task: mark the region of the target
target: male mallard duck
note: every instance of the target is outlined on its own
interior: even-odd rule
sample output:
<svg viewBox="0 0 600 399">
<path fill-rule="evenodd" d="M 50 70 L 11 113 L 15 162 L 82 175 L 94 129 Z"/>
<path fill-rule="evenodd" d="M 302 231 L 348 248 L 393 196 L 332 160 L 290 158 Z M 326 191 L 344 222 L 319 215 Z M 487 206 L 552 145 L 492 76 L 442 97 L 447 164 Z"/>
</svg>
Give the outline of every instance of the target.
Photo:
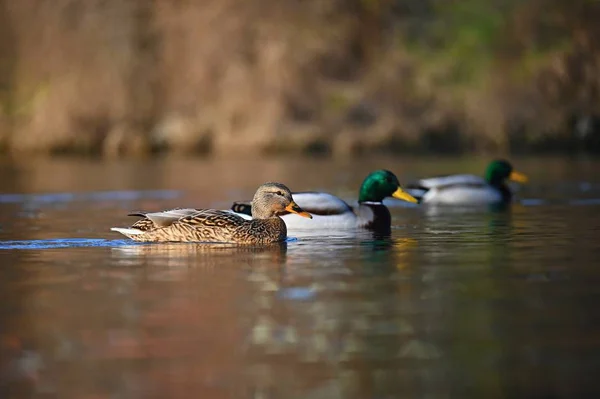
<svg viewBox="0 0 600 399">
<path fill-rule="evenodd" d="M 391 224 L 391 215 L 386 206 L 382 203 L 383 199 L 390 196 L 410 202 L 416 203 L 418 201 L 410 195 L 403 191 L 397 178 L 392 172 L 385 170 L 377 170 L 367 176 L 360 187 L 357 210 L 353 208 L 343 200 L 331 194 L 322 192 L 303 192 L 293 193 L 293 198 L 302 208 L 313 215 L 313 220 L 309 223 L 304 223 L 304 220 L 294 215 L 286 214 L 281 215 L 288 229 L 344 228 L 354 228 L 359 227 L 374 230 L 389 229 Z M 231 209 L 234 213 L 246 217 L 250 214 L 251 206 L 248 202 L 234 202 Z"/>
<path fill-rule="evenodd" d="M 311 218 L 310 214 L 302 210 L 293 200 L 290 191 L 285 185 L 277 183 L 266 183 L 259 187 L 255 194 L 251 204 L 251 211 L 252 219 L 248 220 L 227 211 L 208 209 L 176 209 L 153 213 L 134 213 L 129 215 L 143 217 L 129 228 L 111 228 L 136 241 L 153 242 L 222 242 L 244 244 L 265 244 L 284 241 L 287 236 L 286 225 L 278 215 L 287 212 L 295 213 L 306 218 Z"/>
<path fill-rule="evenodd" d="M 422 179 L 414 183 L 407 185 L 407 191 L 424 204 L 463 205 L 509 204 L 512 198 L 512 193 L 504 181 L 507 179 L 522 183 L 527 182 L 527 178 L 524 174 L 514 171 L 512 165 L 504 160 L 494 160 L 488 166 L 484 177 L 465 174 L 437 177 Z"/>
</svg>

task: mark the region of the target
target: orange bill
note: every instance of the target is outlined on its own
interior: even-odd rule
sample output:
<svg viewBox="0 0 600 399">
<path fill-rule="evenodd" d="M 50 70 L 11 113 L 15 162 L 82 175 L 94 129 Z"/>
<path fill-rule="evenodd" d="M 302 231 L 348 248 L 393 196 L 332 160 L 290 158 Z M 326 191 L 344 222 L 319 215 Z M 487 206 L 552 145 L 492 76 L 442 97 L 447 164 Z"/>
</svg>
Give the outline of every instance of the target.
<svg viewBox="0 0 600 399">
<path fill-rule="evenodd" d="M 512 171 L 509 177 L 509 180 L 514 181 L 520 183 L 526 183 L 528 180 L 527 176 L 521 173 L 516 171 Z"/>
<path fill-rule="evenodd" d="M 312 215 L 309 213 L 303 210 L 293 201 L 291 201 L 289 205 L 285 208 L 286 211 L 300 215 L 300 216 L 312 219 Z"/>
<path fill-rule="evenodd" d="M 416 199 L 411 195 L 406 192 L 400 187 L 398 187 L 398 189 L 391 195 L 395 198 L 403 200 L 409 202 L 414 203 L 418 203 L 418 200 Z"/>
</svg>

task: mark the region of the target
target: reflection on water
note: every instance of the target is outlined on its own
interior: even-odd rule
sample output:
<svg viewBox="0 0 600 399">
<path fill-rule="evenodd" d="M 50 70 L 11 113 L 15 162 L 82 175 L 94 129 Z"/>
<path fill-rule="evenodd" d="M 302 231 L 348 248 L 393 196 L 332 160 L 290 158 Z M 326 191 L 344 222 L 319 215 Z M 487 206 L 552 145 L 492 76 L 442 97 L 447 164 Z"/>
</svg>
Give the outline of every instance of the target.
<svg viewBox="0 0 600 399">
<path fill-rule="evenodd" d="M 222 166 L 198 161 L 194 168 L 214 171 L 213 185 L 175 184 L 191 164 L 109 166 L 118 179 L 112 186 L 96 164 L 67 168 L 60 162 L 27 169 L 27 178 L 12 179 L 4 191 L 27 194 L 20 200 L 0 202 L 0 398 L 87 398 L 192 398 L 375 398 L 410 397 L 595 397 L 600 390 L 595 376 L 600 365 L 600 319 L 596 304 L 600 298 L 597 236 L 600 229 L 597 172 L 586 163 L 529 160 L 518 166 L 531 177 L 532 185 L 521 189 L 519 203 L 507 210 L 448 210 L 390 204 L 394 221 L 391 236 L 358 231 L 301 233 L 285 243 L 261 247 L 208 244 L 137 244 L 108 231 L 111 226 L 124 224 L 128 210 L 153 210 L 181 206 L 212 206 L 250 195 L 258 184 Z M 297 190 L 325 187 L 347 199 L 355 198 L 354 189 L 377 161 L 365 160 L 365 166 L 306 163 L 305 168 L 315 181 L 299 180 Z M 293 181 L 291 168 L 266 160 L 260 180 Z M 39 175 L 74 169 L 78 172 L 51 190 Z M 414 161 L 409 169 L 414 176 L 433 174 L 431 160 Z M 54 191 L 79 193 L 75 199 L 32 201 Z M 402 181 L 408 165 L 384 160 L 382 167 L 398 171 Z M 464 167 L 462 160 L 445 160 L 445 170 Z M 111 195 L 126 190 L 129 184 L 136 194 Z M 145 178 L 147 168 L 156 172 L 152 179 Z M 163 196 L 164 188 L 178 194 Z"/>
</svg>

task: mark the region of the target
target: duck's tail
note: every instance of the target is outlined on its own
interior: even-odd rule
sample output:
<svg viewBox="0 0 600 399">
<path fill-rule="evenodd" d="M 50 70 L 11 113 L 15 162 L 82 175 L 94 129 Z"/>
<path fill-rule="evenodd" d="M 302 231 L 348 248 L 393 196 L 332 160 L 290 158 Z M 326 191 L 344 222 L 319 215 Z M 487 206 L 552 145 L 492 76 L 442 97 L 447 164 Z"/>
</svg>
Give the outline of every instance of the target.
<svg viewBox="0 0 600 399">
<path fill-rule="evenodd" d="M 235 213 L 244 214 L 250 216 L 252 216 L 252 210 L 251 203 L 247 202 L 234 202 L 230 209 Z"/>
<path fill-rule="evenodd" d="M 131 228 L 121 228 L 113 227 L 109 230 L 118 232 L 130 238 L 134 238 L 132 236 L 143 234 L 144 232 L 140 230 Z"/>
</svg>

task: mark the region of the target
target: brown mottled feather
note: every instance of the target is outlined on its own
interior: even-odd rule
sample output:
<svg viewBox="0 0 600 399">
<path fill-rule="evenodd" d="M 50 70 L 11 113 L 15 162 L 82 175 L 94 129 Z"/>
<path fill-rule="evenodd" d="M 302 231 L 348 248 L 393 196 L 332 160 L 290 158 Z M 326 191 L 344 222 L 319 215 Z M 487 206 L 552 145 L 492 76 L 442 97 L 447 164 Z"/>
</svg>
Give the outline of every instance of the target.
<svg viewBox="0 0 600 399">
<path fill-rule="evenodd" d="M 125 234 L 130 238 L 136 241 L 151 242 L 224 242 L 254 244 L 262 244 L 285 241 L 287 234 L 287 230 L 285 224 L 281 218 L 277 217 L 266 219 L 257 219 L 247 220 L 233 214 L 223 211 L 207 209 L 198 209 L 196 213 L 174 220 L 170 225 L 163 227 L 158 226 L 146 216 L 133 224 L 131 228 L 143 231 L 143 234 Z"/>
<path fill-rule="evenodd" d="M 136 229 L 143 231 L 148 231 L 154 228 L 154 223 L 150 220 L 146 218 L 139 220 L 132 225 L 131 228 Z"/>
</svg>

